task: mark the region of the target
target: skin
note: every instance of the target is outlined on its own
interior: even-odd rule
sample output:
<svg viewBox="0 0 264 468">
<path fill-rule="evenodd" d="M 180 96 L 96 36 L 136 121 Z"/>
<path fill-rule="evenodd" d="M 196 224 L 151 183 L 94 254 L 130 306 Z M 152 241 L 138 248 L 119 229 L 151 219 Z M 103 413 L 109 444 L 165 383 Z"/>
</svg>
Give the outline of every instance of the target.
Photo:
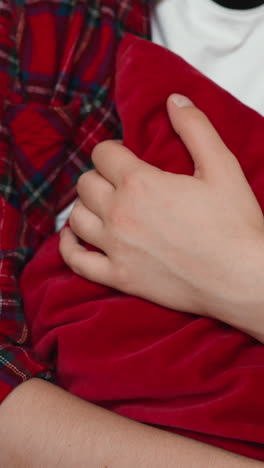
<svg viewBox="0 0 264 468">
<path fill-rule="evenodd" d="M 119 142 L 110 141 L 101 143 L 94 148 L 92 158 L 96 169 L 81 176 L 77 186 L 79 197 L 70 216 L 70 227 L 62 231 L 60 245 L 61 255 L 72 270 L 85 278 L 152 301 L 171 308 L 213 317 L 230 324 L 264 342 L 263 288 L 264 284 L 263 270 L 264 234 L 263 214 L 237 160 L 224 143 L 205 115 L 185 97 L 177 95 L 168 99 L 168 113 L 173 127 L 188 149 L 193 159 L 195 168 L 193 176 L 177 175 L 162 171 L 140 160 Z M 78 238 L 98 247 L 103 253 L 88 251 L 79 244 Z"/>
<path fill-rule="evenodd" d="M 221 468 L 227 467 L 238 468 L 262 468 L 264 463 L 252 460 L 179 436 L 144 425 L 119 416 L 82 400 L 47 382 L 36 379 L 31 379 L 18 387 L 5 399 L 0 408 L 1 423 L 0 428 L 0 467 L 7 468 L 140 468 Z"/>
</svg>

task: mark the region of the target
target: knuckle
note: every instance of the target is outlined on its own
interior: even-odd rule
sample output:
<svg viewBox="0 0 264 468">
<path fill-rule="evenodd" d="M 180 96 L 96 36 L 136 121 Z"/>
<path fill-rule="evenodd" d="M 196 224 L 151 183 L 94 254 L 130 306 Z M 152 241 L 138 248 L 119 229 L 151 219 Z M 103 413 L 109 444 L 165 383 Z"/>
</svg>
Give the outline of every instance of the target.
<svg viewBox="0 0 264 468">
<path fill-rule="evenodd" d="M 187 116 L 186 117 L 189 125 L 196 125 L 200 123 L 204 123 L 208 122 L 208 119 L 206 115 L 199 109 L 195 107 L 193 107 L 186 109 L 187 113 L 186 111 Z"/>
<path fill-rule="evenodd" d="M 79 265 L 74 263 L 71 263 L 70 266 L 73 272 L 79 276 L 83 276 L 82 273 L 81 269 Z"/>
<path fill-rule="evenodd" d="M 134 230 L 137 224 L 133 210 L 129 206 L 122 202 L 122 205 L 118 205 L 111 209 L 108 216 L 109 230 L 113 239 L 119 239 L 123 235 L 127 235 L 132 229 Z"/>
<path fill-rule="evenodd" d="M 97 144 L 95 146 L 92 151 L 91 156 L 91 158 L 94 164 L 95 164 L 97 159 L 101 157 L 102 157 L 102 155 L 111 150 L 113 145 L 113 141 L 111 140 L 106 140 L 101 142 L 100 142 Z"/>
<path fill-rule="evenodd" d="M 136 170 L 131 171 L 124 176 L 123 180 L 123 184 L 126 190 L 134 192 L 134 193 L 139 191 L 141 189 L 142 185 L 142 178 L 139 170 L 136 169 Z"/>
<path fill-rule="evenodd" d="M 75 273 L 81 276 L 84 276 L 84 267 L 85 267 L 82 249 L 78 244 L 72 246 L 68 239 L 64 237 L 66 236 L 62 236 L 60 239 L 59 244 L 59 251 L 66 265 Z"/>
<path fill-rule="evenodd" d="M 82 271 L 79 254 L 75 251 L 73 250 L 69 253 L 68 257 L 68 261 L 66 262 L 73 272 L 81 276 L 82 276 Z"/>
<path fill-rule="evenodd" d="M 90 171 L 86 171 L 88 172 L 83 173 L 79 178 L 77 182 L 76 188 L 77 186 L 77 192 L 79 193 L 83 188 L 87 186 L 88 179 Z"/>
<path fill-rule="evenodd" d="M 115 268 L 114 279 L 115 284 L 124 292 L 129 292 L 129 289 L 130 281 L 128 268 L 124 265 L 120 265 Z"/>
<path fill-rule="evenodd" d="M 123 209 L 121 207 L 117 206 L 114 206 L 109 213 L 109 216 L 108 216 L 111 227 L 119 226 L 122 222 L 124 215 Z"/>
<path fill-rule="evenodd" d="M 140 216 L 137 210 L 135 210 L 132 203 L 122 201 L 122 203 L 118 204 L 111 208 L 107 214 L 105 219 L 106 223 L 106 227 L 111 243 L 115 245 L 115 249 L 121 250 L 123 245 L 125 245 L 128 238 L 137 234 L 137 233 L 140 228 Z"/>
<path fill-rule="evenodd" d="M 77 201 L 71 212 L 71 213 L 69 217 L 69 221 L 70 227 L 72 228 L 73 232 L 78 224 L 79 216 L 79 205 L 78 201 Z"/>
<path fill-rule="evenodd" d="M 74 212 L 76 211 L 72 212 L 69 218 L 69 224 L 73 232 L 75 232 L 75 228 L 77 223 L 76 218 L 76 212 Z"/>
</svg>

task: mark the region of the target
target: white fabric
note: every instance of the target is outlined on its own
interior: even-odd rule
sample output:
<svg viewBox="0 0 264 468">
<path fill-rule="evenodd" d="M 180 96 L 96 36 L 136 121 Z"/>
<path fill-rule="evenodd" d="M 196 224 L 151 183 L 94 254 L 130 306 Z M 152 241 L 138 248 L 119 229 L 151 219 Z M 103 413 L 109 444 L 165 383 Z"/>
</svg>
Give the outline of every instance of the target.
<svg viewBox="0 0 264 468">
<path fill-rule="evenodd" d="M 219 5 L 211 0 L 159 0 L 154 5 L 151 20 L 153 42 L 163 46 L 178 54 L 241 101 L 264 115 L 264 58 L 263 54 L 264 36 L 264 5 L 247 10 L 232 10 Z"/>
<path fill-rule="evenodd" d="M 62 211 L 57 215 L 55 225 L 55 230 L 58 231 L 62 228 L 69 217 L 75 202 L 73 202 Z"/>
<path fill-rule="evenodd" d="M 264 5 L 250 10 L 231 10 L 223 7 L 210 0 L 159 0 L 154 4 L 151 16 L 152 41 L 165 47 L 180 55 L 187 61 L 243 102 L 264 115 L 264 58 L 263 54 L 264 36 Z M 56 229 L 60 229 L 68 218 L 73 205 L 73 203 L 57 216 Z"/>
</svg>

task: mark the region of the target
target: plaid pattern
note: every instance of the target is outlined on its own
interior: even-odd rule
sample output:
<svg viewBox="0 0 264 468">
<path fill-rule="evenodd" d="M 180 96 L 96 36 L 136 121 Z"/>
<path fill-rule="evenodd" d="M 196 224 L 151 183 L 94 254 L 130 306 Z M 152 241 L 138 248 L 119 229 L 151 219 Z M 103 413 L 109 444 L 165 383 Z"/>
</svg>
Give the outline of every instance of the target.
<svg viewBox="0 0 264 468">
<path fill-rule="evenodd" d="M 121 130 L 113 99 L 114 84 L 113 80 L 115 56 L 118 44 L 126 31 L 145 38 L 150 38 L 149 15 L 149 0 L 0 0 L 0 282 L 0 396 L 1 402 L 15 386 L 33 376 L 52 380 L 53 372 L 48 363 L 42 363 L 30 352 L 30 336 L 24 319 L 19 287 L 19 276 L 23 268 L 39 246 L 54 230 L 54 216 L 75 197 L 75 184 L 81 173 L 91 168 L 90 155 L 95 144 L 104 139 L 120 137 Z"/>
</svg>

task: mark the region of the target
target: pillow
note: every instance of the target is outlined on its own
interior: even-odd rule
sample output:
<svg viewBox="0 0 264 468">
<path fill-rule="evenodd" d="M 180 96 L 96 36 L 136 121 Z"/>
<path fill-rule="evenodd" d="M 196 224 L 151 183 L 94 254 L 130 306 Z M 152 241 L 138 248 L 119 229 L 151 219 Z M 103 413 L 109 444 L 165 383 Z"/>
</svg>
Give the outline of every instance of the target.
<svg viewBox="0 0 264 468">
<path fill-rule="evenodd" d="M 64 264 L 58 250 L 59 237 L 56 233 L 46 241 L 24 271 L 21 280 L 26 316 L 32 332 L 32 347 L 41 358 L 56 367 L 57 384 L 78 396 L 133 419 L 195 438 L 253 458 L 264 460 L 264 346 L 245 334 L 219 321 L 171 310 L 83 279 L 75 274 Z M 173 53 L 149 42 L 127 34 L 120 45 L 116 67 L 116 103 L 123 127 L 124 143 L 140 158 L 166 171 L 193 175 L 193 165 L 189 154 L 181 141 L 172 129 L 166 111 L 166 99 L 174 91 L 188 96 L 207 114 L 227 145 L 237 157 L 260 204 L 264 209 L 264 118 L 234 98 Z"/>
</svg>

